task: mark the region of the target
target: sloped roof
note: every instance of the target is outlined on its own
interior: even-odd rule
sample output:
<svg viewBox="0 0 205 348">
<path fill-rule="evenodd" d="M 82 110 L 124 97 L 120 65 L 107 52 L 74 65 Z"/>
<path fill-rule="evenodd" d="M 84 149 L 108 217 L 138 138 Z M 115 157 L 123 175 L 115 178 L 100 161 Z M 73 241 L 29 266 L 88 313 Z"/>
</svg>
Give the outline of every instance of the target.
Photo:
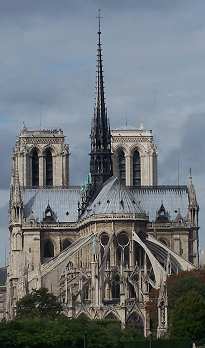
<svg viewBox="0 0 205 348">
<path fill-rule="evenodd" d="M 135 200 L 133 193 L 129 188 L 121 185 L 119 181 L 116 177 L 112 177 L 107 180 L 102 189 L 95 199 L 87 209 L 83 217 L 94 214 L 114 214 L 118 213 L 139 214 L 143 214 L 144 212 L 139 202 Z"/>
<path fill-rule="evenodd" d="M 162 203 L 169 216 L 171 220 L 175 220 L 179 209 L 182 216 L 185 217 L 187 216 L 189 200 L 188 202 L 188 190 L 187 186 L 169 186 L 163 185 L 165 186 L 150 187 L 152 186 L 146 187 L 137 187 L 139 188 L 134 187 L 130 188 L 130 190 L 135 198 L 136 201 L 138 201 L 149 217 L 149 221 L 155 221 L 156 217 L 157 210 L 159 209 Z"/>
<path fill-rule="evenodd" d="M 72 188 L 66 189 L 57 188 L 45 189 L 41 188 L 35 189 L 23 189 L 24 214 L 25 217 L 28 218 L 32 216 L 40 221 L 43 221 L 45 211 L 49 203 L 50 206 L 56 217 L 56 221 L 65 222 L 76 222 L 78 219 L 78 201 L 80 201 L 80 187 L 76 187 Z"/>
<path fill-rule="evenodd" d="M 187 186 L 161 186 L 153 187 L 149 186 L 139 187 L 128 187 L 122 186 L 117 178 L 111 177 L 104 185 L 99 194 L 87 209 L 83 216 L 84 217 L 94 214 L 109 214 L 122 213 L 139 214 L 146 213 L 149 217 L 149 221 L 155 221 L 157 212 L 159 209 L 162 203 L 168 213 L 171 220 L 175 220 L 179 210 L 183 218 L 187 216 L 188 206 L 188 191 Z M 44 215 L 48 202 L 56 217 L 56 221 L 63 222 L 77 222 L 78 218 L 78 203 L 81 199 L 80 195 L 80 187 L 73 187 L 66 189 L 57 188 L 45 189 L 41 188 L 37 189 L 24 189 L 22 194 L 24 205 L 24 215 L 27 219 L 32 216 L 42 222 Z"/>
</svg>

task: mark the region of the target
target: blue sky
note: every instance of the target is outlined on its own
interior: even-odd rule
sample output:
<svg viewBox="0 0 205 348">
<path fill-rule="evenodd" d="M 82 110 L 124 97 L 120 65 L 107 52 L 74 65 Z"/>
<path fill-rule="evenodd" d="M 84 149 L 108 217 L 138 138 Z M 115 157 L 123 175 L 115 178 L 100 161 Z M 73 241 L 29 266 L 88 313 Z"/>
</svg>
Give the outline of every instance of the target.
<svg viewBox="0 0 205 348">
<path fill-rule="evenodd" d="M 190 167 L 192 167 L 193 179 L 198 193 L 200 208 L 200 247 L 204 249 L 205 243 L 204 230 L 205 218 L 203 212 L 205 208 L 205 186 L 204 182 L 205 166 L 204 158 L 205 142 L 204 132 L 205 128 L 205 24 L 204 20 L 205 4 L 204 0 L 135 0 L 119 1 L 53 0 L 0 0 L 0 158 L 1 162 L 0 177 L 0 263 L 4 263 L 4 250 L 8 240 L 7 217 L 7 210 L 10 175 L 10 154 L 16 138 L 24 122 L 30 128 L 38 128 L 41 120 L 43 128 L 63 128 L 71 151 L 71 183 L 80 185 L 88 170 L 89 136 L 90 122 L 93 111 L 95 84 L 97 9 L 101 8 L 103 17 L 102 30 L 106 99 L 111 126 L 115 128 L 125 126 L 125 119 L 130 125 L 139 127 L 142 122 L 145 128 L 152 129 L 158 146 L 159 160 L 159 184 L 177 184 L 177 172 L 178 160 L 180 164 L 180 183 L 186 184 Z"/>
</svg>

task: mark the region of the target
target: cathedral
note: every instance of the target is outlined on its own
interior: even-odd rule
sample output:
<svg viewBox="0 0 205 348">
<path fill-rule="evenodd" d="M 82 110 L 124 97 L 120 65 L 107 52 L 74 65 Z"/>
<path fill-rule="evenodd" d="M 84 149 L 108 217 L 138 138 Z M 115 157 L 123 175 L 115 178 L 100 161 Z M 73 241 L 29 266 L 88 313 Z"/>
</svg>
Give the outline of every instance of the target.
<svg viewBox="0 0 205 348">
<path fill-rule="evenodd" d="M 12 170 L 10 191 L 9 220 L 10 246 L 9 263 L 7 275 L 7 289 L 6 312 L 7 319 L 12 319 L 15 315 L 16 302 L 33 289 L 45 287 L 58 297 L 68 318 L 76 318 L 83 316 L 92 319 L 118 319 L 123 328 L 131 322 L 147 336 L 150 334 L 150 316 L 147 305 L 150 299 L 150 293 L 152 289 L 158 290 L 158 321 L 157 332 L 158 338 L 166 333 L 168 324 L 167 317 L 168 300 L 166 286 L 166 281 L 170 274 L 195 269 L 198 265 L 198 229 L 198 215 L 199 209 L 195 189 L 190 175 L 188 184 L 183 186 L 159 185 L 157 171 L 157 151 L 152 131 L 143 129 L 111 129 L 105 103 L 100 18 L 97 45 L 96 98 L 91 126 L 90 169 L 86 182 L 83 186 L 71 186 L 69 178 L 69 145 L 65 143 L 65 137 L 62 129 L 47 129 L 31 130 L 24 127 L 18 136 L 12 156 Z"/>
</svg>

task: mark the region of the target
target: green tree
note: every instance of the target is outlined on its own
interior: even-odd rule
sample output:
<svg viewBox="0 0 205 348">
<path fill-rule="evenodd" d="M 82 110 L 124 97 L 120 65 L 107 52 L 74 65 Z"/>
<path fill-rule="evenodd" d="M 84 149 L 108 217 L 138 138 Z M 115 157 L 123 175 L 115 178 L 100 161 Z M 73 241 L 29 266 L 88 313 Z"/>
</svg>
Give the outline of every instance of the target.
<svg viewBox="0 0 205 348">
<path fill-rule="evenodd" d="M 185 337 L 191 339 L 192 341 L 199 342 L 205 335 L 205 329 L 204 325 L 205 321 L 205 300 L 203 296 L 198 292 L 194 290 L 190 290 L 185 294 L 180 297 L 176 302 L 170 316 L 170 332 L 172 337 L 176 337 L 180 338 Z"/>
<path fill-rule="evenodd" d="M 193 290 L 200 294 L 205 300 L 205 272 L 201 270 L 196 270 L 198 271 L 186 272 L 182 272 L 177 275 L 174 275 L 168 278 L 168 300 L 170 313 L 176 302 L 180 297 L 188 292 L 188 291 Z"/>
<path fill-rule="evenodd" d="M 53 294 L 49 293 L 47 289 L 46 288 L 42 288 L 38 290 L 32 290 L 32 292 L 31 293 L 26 295 L 21 299 L 17 302 L 16 311 L 16 316 L 18 319 L 21 318 L 47 318 L 54 319 L 59 316 L 62 311 L 62 307 L 55 296 Z"/>
</svg>

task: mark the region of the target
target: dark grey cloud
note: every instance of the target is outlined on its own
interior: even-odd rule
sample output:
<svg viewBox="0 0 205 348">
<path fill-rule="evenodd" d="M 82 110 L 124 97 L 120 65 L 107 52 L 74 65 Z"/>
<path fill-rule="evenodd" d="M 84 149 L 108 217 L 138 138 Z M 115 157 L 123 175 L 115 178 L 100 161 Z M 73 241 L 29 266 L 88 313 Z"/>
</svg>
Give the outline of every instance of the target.
<svg viewBox="0 0 205 348">
<path fill-rule="evenodd" d="M 15 136 L 13 132 L 13 135 L 9 130 L 1 129 L 0 127 L 0 157 L 1 161 L 0 170 L 0 190 L 3 189 L 8 189 L 10 182 L 10 158 L 12 150 L 12 144 L 13 146 L 15 140 Z M 1 215 L 0 217 L 0 224 L 1 222 Z M 1 202 L 1 197 L 0 200 Z"/>
<path fill-rule="evenodd" d="M 183 184 L 188 182 L 189 171 L 190 167 L 192 171 L 193 181 L 196 188 L 198 202 L 200 207 L 199 224 L 201 228 L 200 239 L 202 249 L 205 243 L 204 230 L 205 218 L 203 212 L 205 208 L 205 186 L 204 182 L 205 166 L 205 162 L 203 159 L 203 155 L 205 152 L 205 140 L 204 136 L 205 122 L 205 111 L 202 113 L 193 113 L 188 116 L 186 121 L 180 129 L 181 136 L 178 144 L 174 145 L 170 151 L 169 150 L 160 164 L 160 170 L 162 181 L 165 185 L 167 181 L 173 184 Z"/>
<path fill-rule="evenodd" d="M 2 192 L 0 189 L 1 202 L 0 209 L 0 236 L 1 240 L 0 247 L 0 265 L 4 265 L 5 263 L 5 254 L 9 255 L 8 254 L 8 242 L 9 238 L 8 221 L 8 201 L 7 197 L 6 192 Z M 2 200 L 4 201 L 4 205 L 2 207 Z"/>
<path fill-rule="evenodd" d="M 18 0 L 18 2 L 13 2 L 13 0 L 0 0 L 0 9 L 1 13 L 6 13 L 10 15 L 13 13 L 28 14 L 28 12 L 32 14 L 36 12 L 41 14 L 43 13 L 48 14 L 52 13 L 57 14 L 60 12 L 73 11 L 80 10 L 84 10 L 84 8 L 91 8 L 95 7 L 100 8 L 111 9 L 116 12 L 126 10 L 134 9 L 151 11 L 152 10 L 169 10 L 180 6 L 190 2 L 190 0 L 183 1 L 181 0 L 171 0 L 173 1 L 165 0 L 127 0 L 126 2 L 122 0 L 118 0 L 117 3 L 113 0 L 88 0 L 84 1 L 80 0 L 61 0 L 57 2 L 56 0 Z"/>
<path fill-rule="evenodd" d="M 194 114 L 189 115 L 184 125 L 180 128 L 181 135 L 179 144 L 177 146 L 173 146 L 172 150 L 168 153 L 164 160 L 161 164 L 161 171 L 164 178 L 170 177 L 170 181 L 177 180 L 178 170 L 179 167 L 179 173 L 183 180 L 185 175 L 189 176 L 188 175 L 190 166 L 192 168 L 192 172 L 195 177 L 199 176 L 203 173 L 205 173 L 205 161 L 202 160 L 202 157 L 205 152 L 205 141 L 204 137 L 205 123 L 205 111 L 204 113 Z"/>
<path fill-rule="evenodd" d="M 0 222 L 1 220 L 0 226 L 6 226 L 4 225 L 8 224 L 8 201 L 5 201 L 5 205 L 4 206 L 0 208 Z"/>
</svg>

